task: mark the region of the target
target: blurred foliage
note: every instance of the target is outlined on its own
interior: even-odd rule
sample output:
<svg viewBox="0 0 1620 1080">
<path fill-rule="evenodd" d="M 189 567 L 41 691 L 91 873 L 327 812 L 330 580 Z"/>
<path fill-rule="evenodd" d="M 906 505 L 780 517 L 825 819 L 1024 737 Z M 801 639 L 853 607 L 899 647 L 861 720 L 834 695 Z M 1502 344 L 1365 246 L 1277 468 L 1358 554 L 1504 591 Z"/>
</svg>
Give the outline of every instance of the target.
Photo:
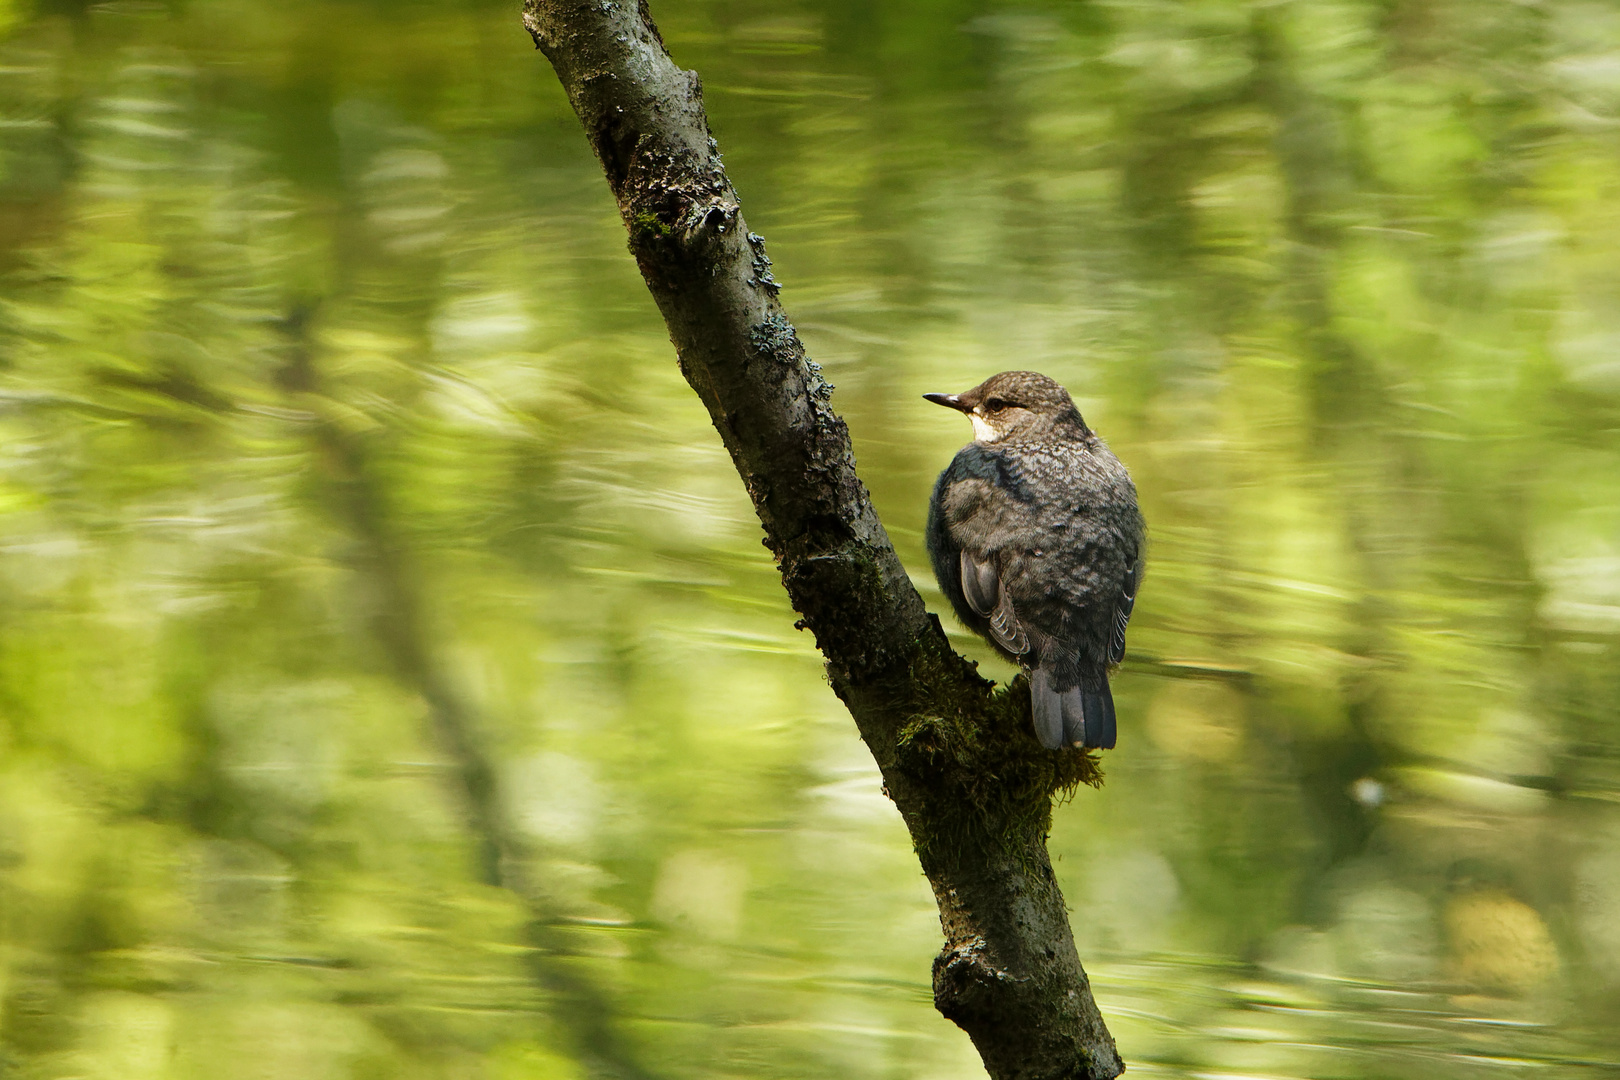
<svg viewBox="0 0 1620 1080">
<path fill-rule="evenodd" d="M 20 1077 L 977 1076 L 972 1047 L 932 1012 L 927 977 L 938 934 L 932 899 L 869 761 L 786 606 L 737 478 L 672 359 L 595 163 L 510 3 L 189 0 L 0 2 L 0 1071 Z M 1620 85 L 1620 12 L 1583 0 L 929 1 L 664 0 L 653 7 L 677 60 L 702 72 L 715 129 L 805 339 L 834 382 L 881 513 L 933 604 L 920 533 L 928 484 L 967 431 L 918 399 L 1017 365 L 1062 379 L 1135 473 L 1154 537 L 1105 787 L 1058 809 L 1052 845 L 1082 954 L 1133 1075 L 1372 1077 L 1576 1076 L 1620 1064 Z"/>
</svg>

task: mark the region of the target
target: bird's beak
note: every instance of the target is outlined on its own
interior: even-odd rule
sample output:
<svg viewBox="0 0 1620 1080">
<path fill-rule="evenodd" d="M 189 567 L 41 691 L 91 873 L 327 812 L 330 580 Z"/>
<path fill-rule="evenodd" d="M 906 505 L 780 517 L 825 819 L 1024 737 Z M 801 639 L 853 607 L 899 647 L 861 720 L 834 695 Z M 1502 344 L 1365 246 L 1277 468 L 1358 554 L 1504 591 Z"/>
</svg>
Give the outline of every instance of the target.
<svg viewBox="0 0 1620 1080">
<path fill-rule="evenodd" d="M 967 407 L 961 400 L 959 395 L 951 394 L 930 393 L 922 396 L 927 400 L 933 403 L 964 412 L 969 411 Z"/>
</svg>

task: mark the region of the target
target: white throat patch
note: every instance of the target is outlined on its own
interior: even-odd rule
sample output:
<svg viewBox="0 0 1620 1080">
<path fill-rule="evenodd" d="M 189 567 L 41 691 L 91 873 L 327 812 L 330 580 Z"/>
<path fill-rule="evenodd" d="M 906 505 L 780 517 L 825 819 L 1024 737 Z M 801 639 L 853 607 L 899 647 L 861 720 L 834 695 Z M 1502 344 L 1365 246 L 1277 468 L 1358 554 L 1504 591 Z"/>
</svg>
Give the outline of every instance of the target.
<svg viewBox="0 0 1620 1080">
<path fill-rule="evenodd" d="M 994 443 L 1001 437 L 1001 433 L 993 428 L 987 420 L 975 413 L 968 413 L 974 431 L 975 441 L 984 444 Z"/>
</svg>

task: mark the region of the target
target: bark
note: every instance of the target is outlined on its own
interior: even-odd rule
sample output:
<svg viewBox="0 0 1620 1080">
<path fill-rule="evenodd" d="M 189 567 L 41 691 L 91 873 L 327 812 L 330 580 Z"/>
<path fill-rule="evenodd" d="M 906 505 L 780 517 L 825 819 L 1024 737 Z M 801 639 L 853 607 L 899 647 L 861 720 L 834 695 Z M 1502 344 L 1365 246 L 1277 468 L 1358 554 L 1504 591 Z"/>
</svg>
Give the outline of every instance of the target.
<svg viewBox="0 0 1620 1080">
<path fill-rule="evenodd" d="M 552 64 L 599 159 L 628 229 L 630 249 L 667 324 L 683 374 L 705 405 L 753 501 L 789 596 L 823 653 L 830 683 L 850 711 L 907 826 L 938 901 L 946 941 L 932 972 L 936 1007 L 970 1035 L 994 1078 L 1112 1078 L 1123 1069 L 1080 964 L 1045 844 L 1053 795 L 1099 779 L 1094 759 L 1078 752 L 1044 752 L 1034 740 L 1023 679 L 998 694 L 955 652 L 913 588 L 857 476 L 846 425 L 830 405 L 830 391 L 779 304 L 763 239 L 748 230 L 708 126 L 698 76 L 673 64 L 642 0 L 526 0 L 524 24 Z"/>
</svg>

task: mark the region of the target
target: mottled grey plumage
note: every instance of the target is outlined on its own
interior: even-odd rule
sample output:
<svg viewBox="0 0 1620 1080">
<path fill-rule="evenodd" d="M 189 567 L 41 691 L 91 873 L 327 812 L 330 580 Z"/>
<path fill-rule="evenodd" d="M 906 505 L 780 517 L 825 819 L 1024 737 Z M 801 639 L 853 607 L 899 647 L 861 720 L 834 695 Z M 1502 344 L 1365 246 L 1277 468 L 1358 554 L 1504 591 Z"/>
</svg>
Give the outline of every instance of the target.
<svg viewBox="0 0 1620 1080">
<path fill-rule="evenodd" d="M 1061 385 L 1036 372 L 1002 372 L 961 395 L 928 394 L 928 399 L 966 413 L 974 425 L 975 441 L 962 449 L 936 482 L 929 509 L 927 542 L 935 574 L 961 621 L 1029 672 L 1035 731 L 1043 746 L 1114 747 L 1117 727 L 1107 671 L 1124 657 L 1126 629 L 1142 574 L 1145 527 L 1128 472 L 1103 441 L 1090 430 Z"/>
</svg>

